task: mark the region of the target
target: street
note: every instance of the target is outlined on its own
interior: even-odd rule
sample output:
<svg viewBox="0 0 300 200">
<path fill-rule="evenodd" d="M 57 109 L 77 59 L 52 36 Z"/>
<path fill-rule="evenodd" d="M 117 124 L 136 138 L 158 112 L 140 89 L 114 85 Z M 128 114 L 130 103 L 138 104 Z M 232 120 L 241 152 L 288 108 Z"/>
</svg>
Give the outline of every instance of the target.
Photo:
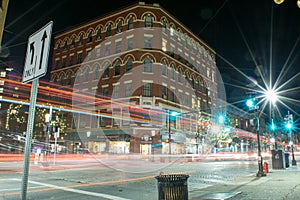
<svg viewBox="0 0 300 200">
<path fill-rule="evenodd" d="M 213 185 L 222 184 L 226 183 L 230 185 L 239 184 L 236 180 L 237 177 L 251 175 L 257 173 L 257 161 L 253 160 L 224 160 L 218 161 L 204 160 L 197 162 L 184 162 L 180 160 L 168 163 L 154 162 L 148 160 L 144 162 L 127 160 L 126 162 L 115 162 L 109 166 L 98 161 L 100 160 L 79 161 L 73 161 L 68 163 L 58 160 L 55 165 L 44 166 L 40 164 L 32 167 L 29 176 L 27 195 L 27 199 L 54 199 L 58 200 L 62 199 L 104 199 L 123 200 L 128 199 L 137 200 L 141 199 L 156 200 L 158 197 L 157 180 L 154 178 L 161 173 L 166 174 L 173 174 L 178 173 L 190 175 L 187 182 L 189 193 L 191 193 L 195 190 L 203 189 Z M 0 188 L 0 200 L 14 200 L 19 199 L 22 180 L 22 162 L 15 162 L 13 163 L 3 163 L 1 169 Z"/>
</svg>

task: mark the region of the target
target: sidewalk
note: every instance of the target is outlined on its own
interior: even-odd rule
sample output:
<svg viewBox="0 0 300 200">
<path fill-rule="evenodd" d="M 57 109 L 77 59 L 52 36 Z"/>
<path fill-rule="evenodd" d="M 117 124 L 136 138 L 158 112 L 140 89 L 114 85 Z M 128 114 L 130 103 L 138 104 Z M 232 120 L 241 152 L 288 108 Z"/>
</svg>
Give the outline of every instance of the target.
<svg viewBox="0 0 300 200">
<path fill-rule="evenodd" d="M 242 200 L 263 200 L 267 199 L 274 200 L 300 200 L 300 167 L 296 165 L 297 166 L 291 166 L 286 169 L 269 169 L 269 173 L 268 173 L 263 177 L 256 177 L 256 174 L 250 175 L 245 177 L 241 177 L 237 178 L 234 184 L 228 185 L 221 184 L 202 189 L 201 190 L 191 191 L 189 194 L 189 200 L 196 200 L 221 199 Z"/>
</svg>

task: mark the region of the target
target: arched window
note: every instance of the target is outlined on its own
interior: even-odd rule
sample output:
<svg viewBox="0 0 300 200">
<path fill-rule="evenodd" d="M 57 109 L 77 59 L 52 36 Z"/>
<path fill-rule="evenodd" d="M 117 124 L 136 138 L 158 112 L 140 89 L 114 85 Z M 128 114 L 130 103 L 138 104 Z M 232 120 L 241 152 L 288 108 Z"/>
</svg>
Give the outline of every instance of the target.
<svg viewBox="0 0 300 200">
<path fill-rule="evenodd" d="M 120 20 L 117 25 L 117 33 L 121 33 L 122 31 L 122 21 Z"/>
<path fill-rule="evenodd" d="M 101 38 L 101 33 L 102 31 L 100 27 L 97 31 L 96 36 L 96 40 L 100 40 Z"/>
<path fill-rule="evenodd" d="M 111 25 L 110 23 L 107 27 L 106 32 L 106 37 L 107 37 L 111 36 Z"/>
<path fill-rule="evenodd" d="M 66 51 L 67 49 L 67 41 L 65 41 L 64 44 L 63 50 Z"/>
<path fill-rule="evenodd" d="M 152 28 L 153 24 L 152 25 L 153 21 L 152 23 L 152 17 L 149 15 L 145 17 L 145 27 L 148 28 Z"/>
<path fill-rule="evenodd" d="M 144 60 L 144 72 L 152 72 L 152 63 L 151 59 L 147 58 Z"/>
<path fill-rule="evenodd" d="M 166 33 L 167 29 L 167 25 L 165 20 L 163 20 L 162 23 L 162 32 L 165 33 Z"/>
<path fill-rule="evenodd" d="M 83 43 L 83 34 L 81 34 L 79 38 L 79 43 L 77 44 L 82 45 Z"/>
<path fill-rule="evenodd" d="M 75 38 L 72 38 L 71 45 L 70 43 L 70 48 L 74 48 L 75 46 Z"/>
<path fill-rule="evenodd" d="M 83 75 L 83 82 L 88 82 L 89 78 L 89 71 L 90 70 L 86 69 Z"/>
<path fill-rule="evenodd" d="M 120 74 L 121 69 L 120 71 L 121 68 L 121 65 L 119 61 L 117 61 L 114 68 L 114 76 L 119 76 Z"/>
<path fill-rule="evenodd" d="M 162 65 L 162 75 L 167 76 L 167 67 L 165 62 L 163 60 Z"/>
<path fill-rule="evenodd" d="M 130 16 L 129 20 L 128 21 L 128 30 L 130 30 L 134 28 L 133 23 L 133 16 Z"/>
<path fill-rule="evenodd" d="M 131 72 L 132 68 L 132 58 L 129 58 L 126 63 L 125 73 L 127 73 Z"/>
<path fill-rule="evenodd" d="M 88 35 L 87 42 L 88 43 L 92 42 L 92 31 L 90 31 Z"/>
<path fill-rule="evenodd" d="M 99 79 L 100 69 L 101 68 L 97 67 L 94 69 L 93 80 L 95 80 Z"/>
</svg>

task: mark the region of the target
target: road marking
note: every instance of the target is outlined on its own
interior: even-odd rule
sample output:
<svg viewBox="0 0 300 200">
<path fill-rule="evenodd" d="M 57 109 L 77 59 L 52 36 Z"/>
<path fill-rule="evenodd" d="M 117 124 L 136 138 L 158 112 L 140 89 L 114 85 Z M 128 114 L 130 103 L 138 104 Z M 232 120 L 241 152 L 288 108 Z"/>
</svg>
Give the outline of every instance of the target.
<svg viewBox="0 0 300 200">
<path fill-rule="evenodd" d="M 69 188 L 58 186 L 51 184 L 44 183 L 33 181 L 27 181 L 30 183 L 37 184 L 35 185 L 40 185 L 48 187 L 62 190 L 75 193 L 83 194 L 93 196 L 101 197 L 113 200 L 131 200 L 129 199 L 128 199 L 116 196 L 100 193 L 90 192 L 82 190 L 75 189 Z M 19 179 L 15 179 L 13 180 L 22 181 Z"/>
</svg>

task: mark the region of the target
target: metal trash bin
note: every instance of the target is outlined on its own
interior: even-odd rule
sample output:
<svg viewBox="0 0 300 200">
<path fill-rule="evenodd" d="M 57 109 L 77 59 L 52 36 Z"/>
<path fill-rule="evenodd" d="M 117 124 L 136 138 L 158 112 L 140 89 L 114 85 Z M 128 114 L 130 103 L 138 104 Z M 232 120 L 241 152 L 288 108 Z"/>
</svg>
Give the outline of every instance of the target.
<svg viewBox="0 0 300 200">
<path fill-rule="evenodd" d="M 282 150 L 273 150 L 271 151 L 272 153 L 272 168 L 275 169 L 284 169 L 286 168 L 285 163 L 284 151 Z"/>
<path fill-rule="evenodd" d="M 286 168 L 289 168 L 290 164 L 289 166 L 290 154 L 289 153 L 285 153 L 285 164 Z"/>
<path fill-rule="evenodd" d="M 164 174 L 154 177 L 157 179 L 158 183 L 158 200 L 188 200 L 188 187 L 187 180 L 189 176 L 190 175 L 180 174 L 167 174 L 165 175 Z"/>
</svg>

